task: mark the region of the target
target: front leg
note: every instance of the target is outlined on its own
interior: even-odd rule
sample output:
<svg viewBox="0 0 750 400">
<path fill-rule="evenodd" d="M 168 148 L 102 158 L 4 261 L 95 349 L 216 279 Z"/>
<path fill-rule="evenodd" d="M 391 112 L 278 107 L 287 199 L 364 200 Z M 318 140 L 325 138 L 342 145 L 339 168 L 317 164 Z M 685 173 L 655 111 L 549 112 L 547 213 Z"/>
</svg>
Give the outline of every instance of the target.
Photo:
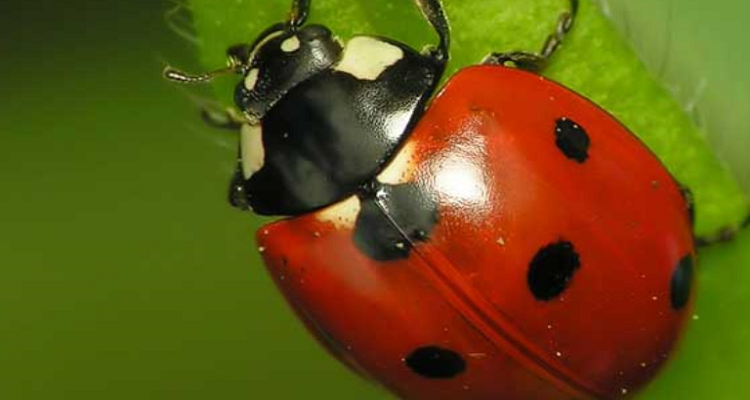
<svg viewBox="0 0 750 400">
<path fill-rule="evenodd" d="M 709 247 L 716 244 L 725 243 L 733 241 L 739 232 L 750 227 L 750 216 L 748 216 L 741 225 L 734 227 L 725 227 L 715 234 L 708 236 L 700 236 L 696 237 L 696 246 L 700 248 Z"/>
<path fill-rule="evenodd" d="M 518 68 L 539 74 L 548 64 L 550 59 L 563 42 L 563 41 L 572 28 L 576 19 L 579 6 L 579 0 L 569 0 L 569 9 L 560 15 L 554 32 L 548 36 L 548 37 L 539 53 L 533 53 L 521 51 L 517 51 L 500 53 L 492 53 L 484 59 L 483 64 L 496 65 L 505 65 L 509 63 L 513 64 Z"/>
<path fill-rule="evenodd" d="M 219 110 L 204 106 L 201 110 L 201 115 L 204 121 L 210 126 L 216 128 L 234 131 L 240 133 L 242 126 L 249 122 L 233 109 Z M 242 162 L 242 157 L 241 152 L 237 156 L 237 160 L 235 170 L 231 179 L 228 192 L 228 199 L 231 206 L 243 211 L 252 211 L 247 200 L 247 193 L 244 186 L 245 181 Z"/>
<path fill-rule="evenodd" d="M 243 125 L 251 122 L 244 115 L 233 108 L 219 109 L 205 106 L 201 108 L 201 116 L 205 123 L 214 128 L 239 131 Z"/>
</svg>

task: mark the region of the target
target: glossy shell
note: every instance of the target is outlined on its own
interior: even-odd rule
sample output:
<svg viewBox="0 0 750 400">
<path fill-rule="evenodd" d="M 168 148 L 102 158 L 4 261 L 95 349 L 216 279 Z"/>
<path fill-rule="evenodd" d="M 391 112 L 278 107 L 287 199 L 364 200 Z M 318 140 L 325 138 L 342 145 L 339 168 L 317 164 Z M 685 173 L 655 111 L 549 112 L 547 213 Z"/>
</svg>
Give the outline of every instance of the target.
<svg viewBox="0 0 750 400">
<path fill-rule="evenodd" d="M 438 221 L 416 241 L 405 233 L 400 256 L 376 259 L 355 242 L 354 232 L 362 229 L 365 198 L 355 197 L 321 211 L 267 225 L 257 235 L 269 271 L 296 312 L 325 346 L 355 370 L 380 382 L 406 400 L 523 400 L 608 399 L 627 397 L 651 379 L 669 356 L 690 313 L 694 251 L 691 224 L 681 190 L 659 161 L 614 118 L 577 94 L 535 75 L 502 67 L 483 66 L 465 69 L 455 76 L 435 100 L 390 165 L 378 178 L 384 184 L 410 184 L 421 194 L 415 205 L 426 201 L 436 207 Z M 399 211 L 381 206 L 383 219 L 400 226 Z"/>
</svg>

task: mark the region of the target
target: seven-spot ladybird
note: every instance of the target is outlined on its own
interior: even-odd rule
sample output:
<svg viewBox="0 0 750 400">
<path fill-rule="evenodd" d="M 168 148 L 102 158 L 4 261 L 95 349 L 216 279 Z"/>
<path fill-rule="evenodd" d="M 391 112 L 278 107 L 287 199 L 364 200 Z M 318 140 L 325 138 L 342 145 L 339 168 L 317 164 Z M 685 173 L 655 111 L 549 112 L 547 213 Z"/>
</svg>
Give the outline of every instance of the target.
<svg viewBox="0 0 750 400">
<path fill-rule="evenodd" d="M 449 27 L 439 0 L 416 0 L 418 7 L 441 39 L 436 46 L 420 53 L 392 39 L 359 35 L 342 44 L 325 25 L 305 25 L 311 0 L 294 0 L 289 21 L 271 26 L 251 44 L 231 47 L 229 68 L 195 77 L 169 68 L 166 77 L 186 83 L 207 81 L 225 71 L 243 75 L 234 95 L 240 112 L 232 117 L 240 131 L 240 157 L 229 195 L 234 206 L 261 214 L 288 217 L 262 228 L 258 234 L 259 249 L 276 283 L 308 329 L 340 360 L 365 377 L 376 379 L 400 397 L 412 400 L 521 400 L 614 399 L 630 395 L 652 379 L 673 348 L 690 313 L 695 254 L 689 198 L 650 151 L 610 115 L 581 96 L 534 73 L 542 68 L 572 27 L 579 2 L 575 0 L 539 53 L 516 52 L 490 55 L 482 65 L 460 70 L 432 100 L 449 56 Z"/>
</svg>

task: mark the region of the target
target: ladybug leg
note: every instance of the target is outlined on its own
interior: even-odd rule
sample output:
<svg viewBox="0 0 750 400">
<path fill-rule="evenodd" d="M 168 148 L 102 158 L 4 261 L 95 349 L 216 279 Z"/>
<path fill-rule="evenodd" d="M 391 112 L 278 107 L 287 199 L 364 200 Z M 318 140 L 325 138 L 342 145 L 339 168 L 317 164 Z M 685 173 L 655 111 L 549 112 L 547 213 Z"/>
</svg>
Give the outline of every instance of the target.
<svg viewBox="0 0 750 400">
<path fill-rule="evenodd" d="M 289 20 L 289 24 L 292 29 L 296 29 L 300 27 L 304 24 L 308 17 L 310 8 L 311 0 L 293 0 Z"/>
<path fill-rule="evenodd" d="M 447 62 L 449 57 L 450 37 L 450 30 L 448 22 L 443 9 L 439 0 L 415 0 L 416 3 L 423 16 L 435 30 L 439 38 L 439 43 L 437 47 L 429 50 L 429 55 L 440 64 L 444 66 Z"/>
<path fill-rule="evenodd" d="M 686 205 L 686 211 L 691 224 L 694 229 L 695 225 L 695 205 L 694 196 L 690 188 L 678 182 L 681 192 L 682 196 L 685 201 Z"/>
<path fill-rule="evenodd" d="M 245 43 L 241 43 L 230 46 L 226 49 L 226 54 L 228 61 L 228 65 L 234 65 L 241 69 L 246 68 L 246 64 L 249 60 L 250 55 L 252 51 L 252 45 Z"/>
<path fill-rule="evenodd" d="M 208 106 L 203 106 L 201 109 L 201 117 L 206 124 L 214 128 L 238 131 L 245 124 L 249 121 L 239 112 L 232 108 L 228 108 L 221 110 Z"/>
<path fill-rule="evenodd" d="M 567 35 L 573 27 L 578 12 L 579 4 L 579 0 L 569 0 L 570 4 L 569 10 L 565 11 L 559 16 L 557 25 L 555 31 L 551 34 L 548 37 L 539 53 L 532 53 L 517 51 L 502 53 L 493 53 L 486 57 L 482 64 L 497 65 L 504 65 L 511 63 L 521 69 L 538 73 L 544 69 L 555 52 L 560 46 Z"/>
<path fill-rule="evenodd" d="M 750 214 L 739 227 L 727 227 L 721 230 L 717 233 L 711 236 L 696 237 L 696 246 L 700 248 L 708 247 L 717 244 L 731 242 L 741 230 L 750 227 Z"/>
<path fill-rule="evenodd" d="M 201 115 L 204 121 L 211 127 L 239 132 L 243 124 L 248 122 L 242 115 L 232 108 L 228 108 L 224 110 L 218 110 L 209 106 L 203 106 L 201 109 Z M 227 198 L 231 206 L 243 211 L 251 211 L 244 184 L 245 180 L 243 175 L 241 154 L 238 154 L 236 166 L 230 182 Z"/>
<path fill-rule="evenodd" d="M 483 60 L 482 64 L 493 65 L 500 65 L 505 66 L 510 63 L 523 70 L 538 73 L 542 71 L 546 65 L 547 60 L 537 54 L 515 51 L 517 52 L 497 53 L 492 53 Z"/>
<path fill-rule="evenodd" d="M 696 246 L 700 248 L 707 247 L 721 243 L 729 242 L 733 240 L 739 231 L 750 226 L 750 213 L 745 221 L 737 227 L 725 227 L 713 235 L 709 236 L 697 236 L 695 239 Z M 681 191 L 686 203 L 687 210 L 686 210 L 691 223 L 695 226 L 695 206 L 694 197 L 691 190 L 686 186 L 680 184 Z"/>
<path fill-rule="evenodd" d="M 215 104 L 200 104 L 201 116 L 205 123 L 214 128 L 233 130 L 239 130 L 243 124 L 249 122 L 244 116 L 234 108 L 228 108 L 224 109 L 216 106 Z M 242 69 L 250 56 L 252 49 L 251 45 L 242 43 L 231 46 L 225 51 L 229 61 L 229 65 L 236 65 Z"/>
</svg>

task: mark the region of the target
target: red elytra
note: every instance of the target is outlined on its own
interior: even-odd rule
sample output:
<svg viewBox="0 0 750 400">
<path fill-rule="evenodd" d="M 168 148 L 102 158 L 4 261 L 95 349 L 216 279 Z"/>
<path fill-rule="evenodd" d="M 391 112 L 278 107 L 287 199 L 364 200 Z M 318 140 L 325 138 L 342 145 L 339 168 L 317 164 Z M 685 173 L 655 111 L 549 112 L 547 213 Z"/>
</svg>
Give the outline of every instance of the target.
<svg viewBox="0 0 750 400">
<path fill-rule="evenodd" d="M 364 254 L 354 243 L 354 225 L 364 205 L 356 196 L 326 209 L 267 225 L 257 235 L 264 259 L 278 287 L 311 331 L 334 354 L 358 372 L 382 383 L 401 398 L 412 400 L 517 400 L 616 399 L 632 394 L 653 378 L 673 349 L 691 309 L 692 262 L 695 252 L 687 203 L 677 183 L 648 149 L 614 118 L 582 96 L 537 75 L 496 65 L 462 69 L 442 90 L 379 179 L 388 184 L 410 183 L 436 202 L 438 221 L 425 240 L 414 242 L 406 258 L 380 262 Z M 559 136 L 561 127 L 573 136 Z M 556 263 L 569 266 L 558 271 Z"/>
</svg>

